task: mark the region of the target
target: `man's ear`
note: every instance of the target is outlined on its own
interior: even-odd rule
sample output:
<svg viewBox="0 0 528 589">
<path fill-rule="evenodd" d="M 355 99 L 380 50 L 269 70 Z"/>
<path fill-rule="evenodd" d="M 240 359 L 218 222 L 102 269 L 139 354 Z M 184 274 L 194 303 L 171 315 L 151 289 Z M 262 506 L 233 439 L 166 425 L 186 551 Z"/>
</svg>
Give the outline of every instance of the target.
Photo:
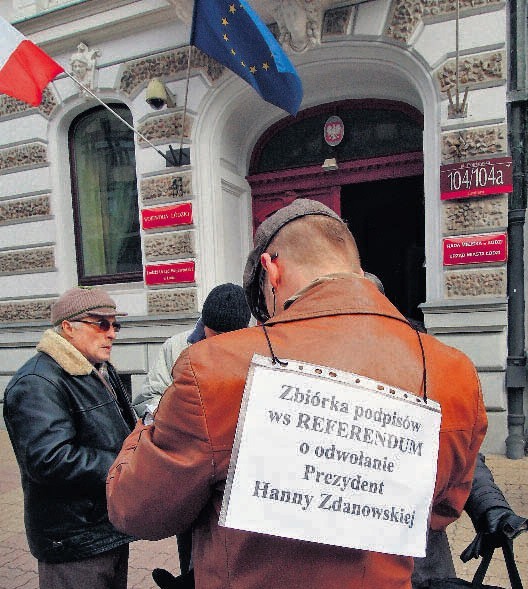
<svg viewBox="0 0 528 589">
<path fill-rule="evenodd" d="M 61 328 L 62 332 L 66 339 L 70 339 L 73 335 L 73 331 L 74 329 L 72 325 L 69 321 L 64 320 L 61 324 Z"/>
<path fill-rule="evenodd" d="M 262 266 L 268 275 L 269 281 L 272 287 L 277 287 L 280 281 L 280 269 L 277 262 L 277 258 L 272 259 L 270 253 L 265 253 L 261 255 L 260 261 Z"/>
</svg>

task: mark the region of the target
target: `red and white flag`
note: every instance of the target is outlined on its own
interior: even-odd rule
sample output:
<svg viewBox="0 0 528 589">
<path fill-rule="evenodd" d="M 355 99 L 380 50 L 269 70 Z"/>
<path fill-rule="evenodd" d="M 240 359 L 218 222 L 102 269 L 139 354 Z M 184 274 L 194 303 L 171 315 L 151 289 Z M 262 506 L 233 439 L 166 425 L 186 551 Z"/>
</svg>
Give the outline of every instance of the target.
<svg viewBox="0 0 528 589">
<path fill-rule="evenodd" d="M 0 92 L 11 96 L 36 107 L 41 103 L 43 89 L 59 74 L 65 70 L 36 45 L 27 39 L 4 19 L 0 15 Z"/>
</svg>

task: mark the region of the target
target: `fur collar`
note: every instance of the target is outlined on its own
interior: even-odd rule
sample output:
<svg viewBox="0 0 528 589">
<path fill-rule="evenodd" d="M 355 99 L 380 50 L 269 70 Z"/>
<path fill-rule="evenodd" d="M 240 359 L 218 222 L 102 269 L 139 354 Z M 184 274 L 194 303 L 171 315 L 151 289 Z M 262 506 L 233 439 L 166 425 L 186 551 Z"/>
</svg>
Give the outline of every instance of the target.
<svg viewBox="0 0 528 589">
<path fill-rule="evenodd" d="M 81 353 L 64 338 L 52 329 L 48 329 L 43 335 L 37 346 L 37 350 L 50 356 L 54 360 L 67 372 L 73 376 L 87 375 L 91 373 L 94 367 Z"/>
</svg>

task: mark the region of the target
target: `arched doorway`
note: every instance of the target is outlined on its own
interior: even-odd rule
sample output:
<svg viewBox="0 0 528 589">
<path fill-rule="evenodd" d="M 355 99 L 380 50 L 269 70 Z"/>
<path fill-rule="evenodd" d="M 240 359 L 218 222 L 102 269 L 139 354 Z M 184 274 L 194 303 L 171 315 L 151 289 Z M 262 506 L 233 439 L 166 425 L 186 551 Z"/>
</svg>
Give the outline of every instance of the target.
<svg viewBox="0 0 528 589">
<path fill-rule="evenodd" d="M 384 100 L 347 100 L 324 105 L 303 111 L 295 119 L 289 117 L 275 124 L 262 136 L 253 151 L 248 179 L 252 189 L 253 219 L 254 228 L 277 209 L 303 196 L 324 202 L 343 217 L 356 238 L 364 269 L 377 274 L 384 284 L 387 296 L 407 316 L 422 320 L 422 314 L 418 305 L 425 301 L 423 151 L 423 118 L 420 112 L 404 103 Z M 325 142 L 323 128 L 329 116 L 339 116 L 344 125 L 343 140 L 335 147 Z M 323 166 L 325 160 L 335 161 L 336 166 Z"/>
</svg>

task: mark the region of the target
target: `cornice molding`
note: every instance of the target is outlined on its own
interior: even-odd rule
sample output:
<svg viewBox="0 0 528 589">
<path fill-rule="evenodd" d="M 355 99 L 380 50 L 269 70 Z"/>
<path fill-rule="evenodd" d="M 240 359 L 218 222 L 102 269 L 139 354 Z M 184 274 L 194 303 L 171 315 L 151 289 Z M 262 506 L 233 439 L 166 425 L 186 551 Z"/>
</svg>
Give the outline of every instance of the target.
<svg viewBox="0 0 528 589">
<path fill-rule="evenodd" d="M 186 0 L 168 0 L 173 7 L 176 15 L 184 24 L 191 25 L 192 21 L 193 11 L 193 2 Z"/>
<path fill-rule="evenodd" d="M 58 7 L 14 22 L 17 29 L 49 53 L 71 52 L 73 39 L 76 43 L 81 39 L 90 46 L 121 35 L 129 35 L 134 32 L 176 19 L 173 6 L 166 0 L 96 0 L 85 0 L 85 1 Z"/>
</svg>

